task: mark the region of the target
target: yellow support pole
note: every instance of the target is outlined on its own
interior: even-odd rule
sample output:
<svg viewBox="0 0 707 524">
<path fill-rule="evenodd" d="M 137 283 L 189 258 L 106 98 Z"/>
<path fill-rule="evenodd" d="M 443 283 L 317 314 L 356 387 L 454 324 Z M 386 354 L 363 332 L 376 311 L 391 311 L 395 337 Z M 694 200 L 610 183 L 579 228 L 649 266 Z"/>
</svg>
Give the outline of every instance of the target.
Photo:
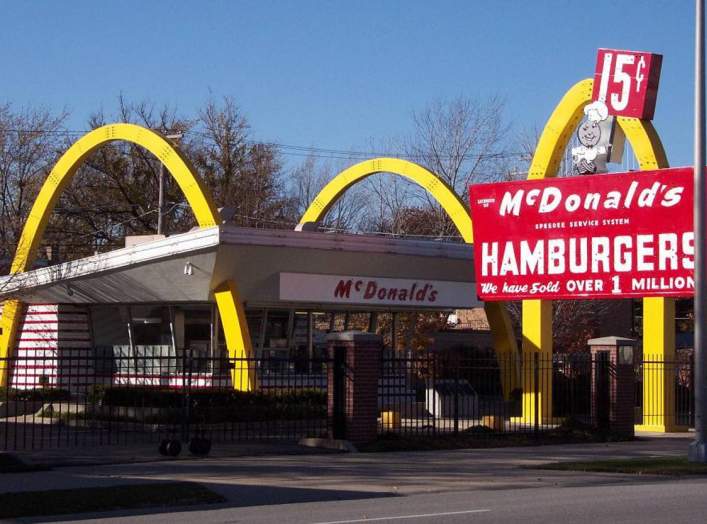
<svg viewBox="0 0 707 524">
<path fill-rule="evenodd" d="M 522 306 L 522 321 L 523 329 L 522 350 L 523 368 L 522 377 L 523 383 L 522 410 L 521 423 L 531 424 L 537 422 L 541 424 L 552 422 L 552 322 L 553 306 L 551 301 L 541 300 L 524 300 Z"/>
<path fill-rule="evenodd" d="M 216 287 L 213 291 L 218 310 L 220 315 L 230 362 L 233 366 L 231 376 L 234 389 L 241 391 L 254 391 L 256 387 L 255 360 L 252 360 L 253 354 L 251 338 L 244 310 L 237 287 L 234 281 L 228 280 Z"/>
<path fill-rule="evenodd" d="M 2 316 L 0 319 L 0 387 L 8 387 L 10 383 L 11 369 L 12 371 L 11 360 L 12 354 L 11 349 L 15 339 L 22 312 L 22 303 L 17 300 L 6 300 L 2 307 Z"/>
<path fill-rule="evenodd" d="M 657 297 L 643 298 L 644 315 L 643 328 L 643 422 L 634 428 L 638 431 L 669 432 L 687 431 L 687 427 L 678 426 L 676 421 L 675 390 L 675 328 L 674 324 L 675 312 L 675 300 Z"/>
<path fill-rule="evenodd" d="M 687 431 L 687 427 L 677 425 L 675 399 L 675 299 L 658 297 L 643 298 L 643 356 L 650 362 L 643 367 L 643 423 L 634 427 L 638 431 L 647 431 L 668 432 Z M 655 170 L 669 167 L 667 157 L 657 132 L 651 122 L 633 118 L 619 117 L 618 121 L 633 149 L 641 170 Z"/>
<path fill-rule="evenodd" d="M 522 305 L 522 339 L 523 381 L 522 423 L 534 423 L 536 419 L 535 406 L 539 406 L 538 422 L 549 422 L 552 418 L 552 302 L 541 300 L 523 300 Z M 574 130 L 582 118 L 584 106 L 591 101 L 593 82 L 590 78 L 577 83 L 569 89 L 548 119 L 533 156 L 527 179 L 542 179 L 557 176 L 562 157 Z M 536 355 L 539 367 L 536 384 L 534 371 Z M 537 391 L 539 399 L 534 399 Z"/>
<path fill-rule="evenodd" d="M 502 391 L 505 399 L 510 399 L 512 391 L 521 386 L 519 354 L 513 331 L 512 321 L 503 302 L 485 302 L 484 307 L 491 332 L 497 359 L 501 381 Z"/>
<path fill-rule="evenodd" d="M 675 300 L 668 298 L 643 298 L 643 329 L 642 346 L 644 359 L 649 361 L 643 366 L 643 381 L 642 402 L 643 422 L 635 426 L 635 431 L 645 431 L 668 432 L 688 429 L 677 427 L 675 417 L 674 367 L 667 364 L 658 364 L 658 362 L 675 361 Z M 632 118 L 620 117 L 618 121 L 632 146 L 642 171 L 668 167 L 668 160 L 658 135 L 651 123 Z"/>
</svg>

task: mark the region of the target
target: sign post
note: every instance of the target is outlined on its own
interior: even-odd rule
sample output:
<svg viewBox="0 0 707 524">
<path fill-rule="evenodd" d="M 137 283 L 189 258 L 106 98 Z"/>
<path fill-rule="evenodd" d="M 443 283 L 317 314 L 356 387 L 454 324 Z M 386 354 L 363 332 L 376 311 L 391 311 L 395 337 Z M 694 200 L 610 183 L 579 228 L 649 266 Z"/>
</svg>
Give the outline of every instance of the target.
<svg viewBox="0 0 707 524">
<path fill-rule="evenodd" d="M 695 40 L 695 81 L 694 120 L 695 129 L 694 144 L 694 188 L 696 197 L 694 201 L 694 222 L 695 238 L 700 240 L 696 243 L 696 265 L 695 269 L 696 289 L 694 306 L 695 312 L 695 361 L 695 438 L 689 449 L 688 457 L 691 462 L 707 463 L 707 442 L 705 441 L 707 428 L 707 354 L 707 274 L 707 260 L 704 241 L 707 230 L 707 219 L 705 207 L 705 192 L 706 188 L 704 167 L 705 163 L 705 126 L 704 35 L 704 0 L 696 0 Z"/>
</svg>

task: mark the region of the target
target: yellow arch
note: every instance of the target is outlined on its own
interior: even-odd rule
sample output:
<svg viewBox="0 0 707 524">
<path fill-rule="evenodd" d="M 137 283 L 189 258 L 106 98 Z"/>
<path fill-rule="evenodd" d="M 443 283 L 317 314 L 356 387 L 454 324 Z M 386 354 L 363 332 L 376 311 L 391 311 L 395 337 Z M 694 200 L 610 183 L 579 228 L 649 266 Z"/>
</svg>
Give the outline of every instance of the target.
<svg viewBox="0 0 707 524">
<path fill-rule="evenodd" d="M 472 222 L 468 211 L 460 198 L 450 186 L 431 171 L 415 163 L 405 160 L 393 158 L 376 158 L 355 164 L 341 172 L 328 183 L 314 199 L 300 220 L 300 225 L 310 222 L 319 222 L 347 189 L 369 176 L 379 173 L 389 173 L 405 177 L 428 191 L 448 214 L 466 243 L 473 244 Z M 503 303 L 487 302 L 485 308 L 494 341 L 501 373 L 504 394 L 508 399 L 509 393 L 519 385 L 519 378 L 515 360 L 518 350 L 510 319 Z"/>
<path fill-rule="evenodd" d="M 528 173 L 528 179 L 539 179 L 553 177 L 557 175 L 561 159 L 575 129 L 582 118 L 584 107 L 591 102 L 593 85 L 593 79 L 585 79 L 572 86 L 564 96 L 551 115 L 538 142 Z M 659 137 L 651 122 L 633 118 L 619 117 L 618 122 L 632 147 L 642 170 L 656 169 L 668 167 L 667 157 Z"/>
<path fill-rule="evenodd" d="M 126 141 L 143 147 L 160 160 L 172 175 L 187 199 L 200 227 L 210 227 L 219 224 L 219 214 L 204 184 L 195 174 L 187 159 L 161 135 L 154 131 L 137 125 L 121 123 L 100 127 L 86 134 L 71 146 L 62 156 L 51 171 L 41 189 L 33 205 L 22 232 L 11 268 L 10 273 L 25 272 L 33 262 L 35 253 L 51 214 L 59 197 L 87 156 L 97 148 L 104 144 L 115 141 Z"/>
<path fill-rule="evenodd" d="M 465 242 L 473 244 L 473 234 L 469 214 L 462 201 L 450 186 L 431 171 L 415 163 L 400 159 L 383 157 L 364 161 L 350 167 L 341 172 L 324 187 L 314 199 L 300 220 L 300 224 L 320 221 L 348 188 L 369 176 L 379 173 L 391 173 L 405 177 L 427 190 L 437 201 L 449 215 Z"/>
<path fill-rule="evenodd" d="M 219 213 L 204 183 L 195 175 L 195 171 L 186 158 L 164 137 L 155 131 L 133 124 L 119 123 L 104 126 L 89 132 L 73 144 L 61 157 L 50 172 L 35 201 L 24 226 L 10 270 L 11 274 L 24 272 L 31 268 L 36 256 L 36 252 L 57 201 L 77 170 L 91 152 L 104 144 L 115 141 L 126 141 L 143 147 L 159 159 L 178 184 L 189 204 L 200 227 L 212 227 L 220 223 Z M 17 300 L 9 300 L 4 303 L 2 318 L 0 322 L 0 358 L 10 357 L 21 314 L 21 303 Z M 240 328 L 225 330 L 226 343 L 231 357 L 251 356 L 252 350 L 246 324 L 235 323 Z M 242 307 L 235 286 L 224 283 L 231 300 L 216 300 L 224 323 L 236 321 L 242 317 Z M 234 372 L 234 386 L 242 384 L 249 389 L 254 386 L 252 375 L 245 380 L 240 376 L 236 377 Z M 3 368 L 0 372 L 0 386 L 6 385 L 9 375 L 8 370 Z M 220 289 L 214 295 L 223 297 L 224 289 Z"/>
<path fill-rule="evenodd" d="M 585 79 L 573 85 L 563 97 L 551 115 L 540 138 L 529 170 L 528 179 L 540 179 L 556 176 L 564 152 L 575 129 L 582 118 L 584 108 L 592 99 L 593 79 Z M 674 356 L 674 299 L 647 298 L 643 300 L 644 306 L 644 354 Z M 542 300 L 524 300 L 522 313 L 523 353 L 526 358 L 534 352 L 552 354 L 552 302 Z M 659 137 L 651 122 L 632 118 L 619 117 L 618 122 L 632 147 L 642 170 L 658 169 L 668 167 L 667 157 Z M 551 418 L 551 376 L 543 377 L 540 385 L 533 385 L 531 376 L 524 374 L 524 391 L 531 391 L 529 395 L 524 394 L 523 417 L 531 422 L 535 419 L 534 410 L 536 403 L 532 393 L 537 388 L 543 397 L 538 404 L 543 419 Z M 644 395 L 652 395 L 652 404 L 656 403 L 655 389 L 659 388 L 664 398 L 672 394 L 672 385 L 668 383 L 669 373 L 656 379 L 661 384 L 649 384 L 644 389 Z M 652 429 L 667 431 L 667 426 L 654 425 Z M 660 409 L 663 414 L 670 403 L 668 399 Z"/>
</svg>

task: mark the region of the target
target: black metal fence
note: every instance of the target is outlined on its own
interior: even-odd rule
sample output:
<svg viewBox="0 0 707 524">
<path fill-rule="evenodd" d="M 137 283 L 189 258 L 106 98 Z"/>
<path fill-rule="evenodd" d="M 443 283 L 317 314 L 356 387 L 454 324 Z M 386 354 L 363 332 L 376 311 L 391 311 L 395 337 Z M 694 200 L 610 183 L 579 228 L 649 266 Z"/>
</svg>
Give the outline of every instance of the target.
<svg viewBox="0 0 707 524">
<path fill-rule="evenodd" d="M 601 426 L 607 424 L 611 365 L 587 354 L 555 354 L 550 357 L 519 358 L 514 356 L 465 357 L 454 352 L 399 355 L 386 355 L 383 362 L 383 379 L 379 388 L 379 405 L 381 412 L 378 431 L 422 434 L 470 432 L 479 434 L 544 431 L 560 426 Z M 645 356 L 635 364 L 635 423 L 657 428 L 661 426 L 686 429 L 694 425 L 694 396 L 693 361 L 689 358 L 668 361 Z M 652 388 L 643 386 L 652 382 Z"/>
<path fill-rule="evenodd" d="M 694 427 L 694 358 L 690 355 L 684 355 L 679 358 L 668 360 L 663 359 L 658 356 L 645 355 L 635 364 L 636 386 L 635 404 L 636 408 L 635 418 L 636 423 L 648 426 L 658 426 L 665 425 L 665 417 L 669 417 L 669 424 L 683 429 Z M 649 382 L 655 385 L 651 388 L 644 386 Z M 662 382 L 659 377 L 665 377 Z"/>
<path fill-rule="evenodd" d="M 214 358 L 184 351 L 169 356 L 154 352 L 128 353 L 91 350 L 71 353 L 37 349 L 32 356 L 0 360 L 0 366 L 12 380 L 0 390 L 0 450 L 33 449 L 74 446 L 128 445 L 174 439 L 184 442 L 199 436 L 215 443 L 248 440 L 295 440 L 329 435 L 333 425 L 327 409 L 327 372 L 334 365 L 327 359 L 278 358 L 248 359 Z M 504 356 L 469 356 L 457 351 L 440 352 L 383 353 L 378 391 L 379 432 L 426 434 L 462 432 L 484 434 L 549 431 L 561 424 L 597 425 L 607 410 L 609 368 L 587 355 L 554 354 L 551 358 Z M 692 361 L 667 362 L 646 357 L 636 365 L 636 423 L 651 424 L 672 410 L 679 425 L 691 425 L 694 411 Z M 645 376 L 658 370 L 667 373 L 666 385 L 676 389 L 667 409 L 658 390 L 644 391 Z M 242 387 L 249 382 L 253 391 L 238 391 L 233 382 Z"/>
<path fill-rule="evenodd" d="M 591 400 L 593 369 L 596 373 L 596 363 L 587 355 L 555 355 L 549 358 L 536 355 L 525 359 L 510 355 L 505 356 L 469 357 L 453 352 L 431 353 L 385 356 L 383 362 L 383 378 L 379 387 L 380 432 L 394 432 L 423 434 L 468 432 L 479 434 L 540 431 L 554 428 L 566 421 L 589 425 L 593 423 Z"/>
<path fill-rule="evenodd" d="M 43 355 L 0 360 L 0 366 L 9 372 L 11 383 L 0 390 L 0 448 L 5 450 L 159 442 L 165 439 L 188 441 L 195 437 L 208 439 L 214 442 L 249 440 L 298 439 L 302 437 L 327 435 L 328 429 L 326 386 L 327 360 L 293 360 L 278 358 L 258 359 L 196 358 L 182 351 L 179 357 L 153 355 L 111 355 L 94 351 L 92 357 L 66 354 L 56 357 L 54 352 L 43 350 Z M 243 384 L 250 379 L 255 391 L 238 391 L 233 388 L 234 381 Z"/>
</svg>

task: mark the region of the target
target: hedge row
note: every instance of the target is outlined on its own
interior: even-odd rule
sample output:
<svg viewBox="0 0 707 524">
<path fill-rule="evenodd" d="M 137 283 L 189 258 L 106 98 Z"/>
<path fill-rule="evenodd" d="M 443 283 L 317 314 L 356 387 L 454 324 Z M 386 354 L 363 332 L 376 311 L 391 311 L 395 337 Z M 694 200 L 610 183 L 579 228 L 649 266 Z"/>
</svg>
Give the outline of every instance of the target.
<svg viewBox="0 0 707 524">
<path fill-rule="evenodd" d="M 180 423 L 184 421 L 187 405 L 190 420 L 195 423 L 243 422 L 277 420 L 293 420 L 325 417 L 327 412 L 327 398 L 325 392 L 312 389 L 269 393 L 259 392 L 243 392 L 232 390 L 192 390 L 187 398 L 185 390 L 176 389 L 165 389 L 150 387 L 114 387 L 112 388 L 94 388 L 89 397 L 93 404 L 101 407 L 102 416 L 125 418 L 127 413 L 126 408 L 130 407 L 161 408 L 159 414 L 147 414 L 138 421 L 135 416 L 127 416 L 130 420 L 147 423 Z"/>
</svg>

